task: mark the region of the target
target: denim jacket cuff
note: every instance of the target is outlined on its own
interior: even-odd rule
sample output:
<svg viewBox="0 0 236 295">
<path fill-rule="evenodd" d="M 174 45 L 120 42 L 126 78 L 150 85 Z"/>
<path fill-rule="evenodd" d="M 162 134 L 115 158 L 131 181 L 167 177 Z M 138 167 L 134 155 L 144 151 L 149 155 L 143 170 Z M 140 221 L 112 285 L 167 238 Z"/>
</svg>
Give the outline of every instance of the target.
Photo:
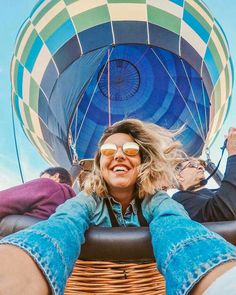
<svg viewBox="0 0 236 295">
<path fill-rule="evenodd" d="M 167 294 L 174 294 L 179 295 L 188 294 L 198 281 L 210 271 L 217 266 L 228 261 L 236 260 L 236 253 L 234 248 L 231 244 L 227 243 L 219 237 L 213 235 L 210 233 L 205 235 L 197 237 L 194 239 L 186 241 L 182 241 L 181 245 L 179 245 L 179 249 L 176 250 L 166 265 L 165 273 L 166 279 L 166 283 L 168 287 Z M 211 251 L 206 251 L 206 249 L 211 249 Z M 189 259 L 184 259 L 184 257 L 189 257 Z M 182 267 L 175 267 L 181 265 L 182 262 Z M 180 276 L 182 278 L 180 281 Z"/>
<path fill-rule="evenodd" d="M 182 216 L 169 217 L 165 217 L 153 220 L 150 225 L 150 229 L 152 236 L 153 251 L 156 259 L 158 268 L 165 277 L 166 283 L 166 294 L 171 295 L 183 295 L 188 294 L 198 281 L 207 273 L 216 266 L 228 261 L 236 260 L 236 254 L 235 247 L 231 244 L 227 242 L 217 234 L 210 231 L 202 225 L 196 222 L 180 217 Z"/>
<path fill-rule="evenodd" d="M 4 244 L 13 245 L 18 247 L 27 252 L 36 263 L 41 270 L 47 280 L 53 294 L 62 295 L 64 294 L 64 288 L 67 279 L 69 275 L 69 271 L 67 265 L 66 267 L 66 262 L 60 252 L 61 251 L 54 251 L 57 246 L 53 240 L 45 236 L 39 232 L 28 231 L 25 233 L 21 232 L 20 238 L 17 234 L 8 236 L 0 241 L 0 244 Z M 34 239 L 35 241 L 34 247 L 32 247 L 32 244 L 27 242 L 27 233 L 30 233 L 30 240 Z M 50 255 L 54 262 L 53 268 L 49 261 L 46 257 Z M 41 246 L 39 246 L 43 244 L 44 246 L 45 256 L 39 254 L 42 250 Z M 24 240 L 24 236 L 26 236 L 26 240 Z"/>
</svg>

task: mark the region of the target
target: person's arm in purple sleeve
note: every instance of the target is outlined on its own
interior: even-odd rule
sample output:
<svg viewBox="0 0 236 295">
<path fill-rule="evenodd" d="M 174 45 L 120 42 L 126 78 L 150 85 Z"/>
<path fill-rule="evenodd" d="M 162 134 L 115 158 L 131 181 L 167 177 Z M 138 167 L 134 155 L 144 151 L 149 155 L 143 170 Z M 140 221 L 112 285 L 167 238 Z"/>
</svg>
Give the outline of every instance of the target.
<svg viewBox="0 0 236 295">
<path fill-rule="evenodd" d="M 4 217 L 11 214 L 23 214 L 29 211 L 31 211 L 34 206 L 42 204 L 46 201 L 50 204 L 48 200 L 54 193 L 60 189 L 59 185 L 61 185 L 50 179 L 40 178 L 2 191 L 0 191 L 0 218 Z"/>
<path fill-rule="evenodd" d="M 37 217 L 42 219 L 46 219 L 55 212 L 56 208 L 63 203 L 76 195 L 72 188 L 69 186 L 63 183 L 52 182 L 52 180 L 47 180 L 47 190 L 44 185 L 44 194 L 42 195 L 38 195 L 38 198 L 35 198 L 35 202 L 31 201 L 31 206 L 25 214 L 26 215 Z"/>
</svg>

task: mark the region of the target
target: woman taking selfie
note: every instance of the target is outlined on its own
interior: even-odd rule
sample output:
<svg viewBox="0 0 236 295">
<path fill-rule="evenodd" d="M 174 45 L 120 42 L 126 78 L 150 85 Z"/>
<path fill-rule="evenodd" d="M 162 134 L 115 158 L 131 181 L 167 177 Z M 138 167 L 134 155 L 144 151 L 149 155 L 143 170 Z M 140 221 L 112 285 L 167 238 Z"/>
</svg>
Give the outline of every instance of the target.
<svg viewBox="0 0 236 295">
<path fill-rule="evenodd" d="M 217 235 L 198 223 L 191 221 L 183 207 L 171 199 L 162 188 L 169 188 L 176 183 L 174 168 L 182 159 L 184 154 L 179 143 L 174 140 L 175 133 L 150 123 L 146 123 L 133 119 L 128 119 L 118 122 L 106 129 L 100 141 L 98 150 L 95 156 L 95 163 L 93 171 L 88 175 L 84 183 L 84 190 L 76 197 L 68 201 L 59 207 L 54 215 L 47 220 L 39 223 L 30 228 L 7 237 L 1 240 L 0 253 L 0 294 L 40 294 L 63 294 L 66 282 L 80 253 L 81 244 L 84 243 L 84 233 L 91 226 L 140 226 L 144 222 L 149 223 L 153 249 L 158 268 L 165 277 L 166 283 L 166 294 L 204 294 L 209 295 L 216 294 L 213 288 L 218 288 L 219 283 L 223 285 L 220 290 L 224 295 L 224 283 L 229 275 L 236 277 L 236 248 Z M 235 290 L 235 286 L 231 286 L 231 290 Z"/>
</svg>

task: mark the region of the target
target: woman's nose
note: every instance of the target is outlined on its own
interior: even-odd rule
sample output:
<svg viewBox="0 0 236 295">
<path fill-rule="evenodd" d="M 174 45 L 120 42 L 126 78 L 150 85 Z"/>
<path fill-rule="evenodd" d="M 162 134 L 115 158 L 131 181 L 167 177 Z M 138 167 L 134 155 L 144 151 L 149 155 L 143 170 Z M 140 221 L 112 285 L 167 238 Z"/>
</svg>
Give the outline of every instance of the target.
<svg viewBox="0 0 236 295">
<path fill-rule="evenodd" d="M 119 147 L 116 152 L 114 156 L 114 159 L 117 159 L 115 160 L 120 159 L 124 159 L 125 157 L 125 155 L 122 149 L 122 148 Z"/>
</svg>

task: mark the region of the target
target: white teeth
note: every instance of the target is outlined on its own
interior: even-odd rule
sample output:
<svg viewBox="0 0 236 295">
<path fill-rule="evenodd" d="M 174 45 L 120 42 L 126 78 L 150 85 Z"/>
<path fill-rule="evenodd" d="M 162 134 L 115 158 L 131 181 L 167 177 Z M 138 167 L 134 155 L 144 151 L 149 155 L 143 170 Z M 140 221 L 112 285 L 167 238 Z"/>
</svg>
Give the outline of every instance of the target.
<svg viewBox="0 0 236 295">
<path fill-rule="evenodd" d="M 123 172 L 124 171 L 125 172 L 129 170 L 125 167 L 123 166 L 117 166 L 113 168 L 113 171 L 116 172 L 122 171 Z"/>
</svg>

